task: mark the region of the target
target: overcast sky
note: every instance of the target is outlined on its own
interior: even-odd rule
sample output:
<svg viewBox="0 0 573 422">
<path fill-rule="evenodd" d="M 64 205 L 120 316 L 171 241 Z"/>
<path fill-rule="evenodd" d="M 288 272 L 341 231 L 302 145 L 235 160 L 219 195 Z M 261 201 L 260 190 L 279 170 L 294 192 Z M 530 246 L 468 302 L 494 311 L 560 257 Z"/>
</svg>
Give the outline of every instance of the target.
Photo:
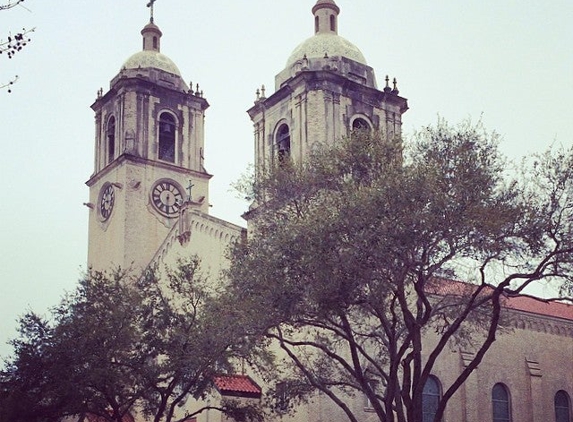
<svg viewBox="0 0 573 422">
<path fill-rule="evenodd" d="M 126 59 L 141 48 L 140 30 L 150 18 L 145 0 L 64 0 L 59 2 L 26 0 L 23 7 L 0 12 L 0 38 L 5 39 L 9 31 L 35 27 L 32 43 L 11 60 L 0 55 L 0 82 L 8 82 L 16 73 L 20 77 L 11 94 L 0 90 L 0 177 L 2 198 L 0 202 L 0 356 L 6 356 L 11 349 L 3 344 L 14 336 L 17 317 L 28 309 L 44 312 L 58 302 L 64 291 L 71 290 L 85 268 L 87 246 L 88 194 L 85 182 L 93 171 L 94 117 L 90 107 L 100 86 L 105 90 Z M 436 122 L 438 115 L 453 123 L 470 118 L 503 135 L 501 149 L 512 159 L 543 150 L 553 143 L 571 145 L 573 138 L 573 4 L 572 0 L 335 0 L 341 8 L 338 33 L 359 47 L 374 70 L 381 88 L 386 74 L 397 78 L 401 95 L 409 99 L 410 110 L 403 117 L 406 139 L 417 128 Z M 236 198 L 230 187 L 253 159 L 252 125 L 245 111 L 252 106 L 256 88 L 265 83 L 268 95 L 273 92 L 275 74 L 282 70 L 292 50 L 313 33 L 314 24 L 311 9 L 316 0 L 208 0 L 157 0 L 154 21 L 163 30 L 162 51 L 177 64 L 187 82 L 199 83 L 211 106 L 206 113 L 206 167 L 214 176 L 211 182 L 212 215 L 243 225 L 240 215 L 247 206 Z"/>
</svg>

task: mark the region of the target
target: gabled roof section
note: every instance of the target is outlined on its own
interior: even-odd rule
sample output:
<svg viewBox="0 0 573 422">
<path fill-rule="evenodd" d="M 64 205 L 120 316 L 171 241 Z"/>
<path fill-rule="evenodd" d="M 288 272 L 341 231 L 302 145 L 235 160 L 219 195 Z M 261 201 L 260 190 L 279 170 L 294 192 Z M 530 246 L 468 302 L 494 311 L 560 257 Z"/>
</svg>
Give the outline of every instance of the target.
<svg viewBox="0 0 573 422">
<path fill-rule="evenodd" d="M 249 376 L 243 375 L 222 375 L 214 378 L 213 382 L 216 388 L 222 396 L 242 397 L 251 398 L 261 398 L 261 387 L 253 381 Z"/>
</svg>

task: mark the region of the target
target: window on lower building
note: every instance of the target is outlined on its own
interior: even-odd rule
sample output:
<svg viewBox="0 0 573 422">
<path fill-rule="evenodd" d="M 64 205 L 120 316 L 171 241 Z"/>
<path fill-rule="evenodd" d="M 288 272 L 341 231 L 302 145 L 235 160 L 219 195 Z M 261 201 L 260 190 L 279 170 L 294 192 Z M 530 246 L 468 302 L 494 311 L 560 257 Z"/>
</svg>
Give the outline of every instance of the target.
<svg viewBox="0 0 573 422">
<path fill-rule="evenodd" d="M 175 133 L 175 118 L 169 113 L 165 112 L 160 115 L 159 124 L 159 142 L 158 159 L 173 162 L 175 161 L 175 141 L 176 137 Z"/>
<path fill-rule="evenodd" d="M 571 422 L 570 399 L 568 394 L 565 391 L 561 390 L 556 393 L 554 398 L 555 418 L 555 422 Z"/>
<path fill-rule="evenodd" d="M 423 389 L 422 400 L 422 412 L 423 410 L 422 421 L 425 422 L 433 422 L 435 417 L 441 396 L 441 386 L 439 381 L 437 377 L 433 376 L 429 376 L 425 384 Z"/>
<path fill-rule="evenodd" d="M 289 396 L 288 387 L 287 383 L 283 382 L 279 382 L 276 386 L 276 391 L 275 406 L 277 413 L 286 413 L 289 408 Z"/>
<path fill-rule="evenodd" d="M 379 388 L 379 381 L 377 380 L 370 380 L 369 383 L 371 389 L 374 394 L 377 394 L 377 392 Z M 373 409 L 373 403 L 371 399 L 366 395 L 365 396 L 365 408 L 368 409 Z"/>
<path fill-rule="evenodd" d="M 277 132 L 276 139 L 276 146 L 277 156 L 280 163 L 284 161 L 290 157 L 290 150 L 291 146 L 290 141 L 290 130 L 287 124 L 282 124 L 279 128 Z"/>
<path fill-rule="evenodd" d="M 505 385 L 501 383 L 499 383 L 493 386 L 492 393 L 492 404 L 493 422 L 511 422 L 511 411 L 509 391 Z"/>
<path fill-rule="evenodd" d="M 115 134 L 116 128 L 115 117 L 111 116 L 108 121 L 106 130 L 107 146 L 107 164 L 114 160 L 115 156 Z"/>
</svg>

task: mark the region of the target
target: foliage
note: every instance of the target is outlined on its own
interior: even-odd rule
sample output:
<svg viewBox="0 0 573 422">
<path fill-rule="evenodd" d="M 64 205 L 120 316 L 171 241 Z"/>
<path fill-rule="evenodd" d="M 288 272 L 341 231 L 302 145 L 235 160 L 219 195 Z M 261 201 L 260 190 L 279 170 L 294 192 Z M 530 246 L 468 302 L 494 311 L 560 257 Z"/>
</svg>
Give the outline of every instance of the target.
<svg viewBox="0 0 573 422">
<path fill-rule="evenodd" d="M 0 41 L 0 54 L 6 53 L 7 57 L 11 59 L 15 54 L 23 49 L 32 39 L 28 38 L 29 33 L 34 31 L 34 29 L 30 30 L 27 30 L 23 27 L 22 30 L 15 34 L 9 34 L 6 41 Z"/>
<path fill-rule="evenodd" d="M 94 414 L 106 420 L 118 422 L 131 413 L 143 413 L 150 421 L 175 422 L 190 416 L 181 410 L 188 398 L 200 398 L 210 393 L 213 375 L 231 369 L 229 362 L 237 354 L 228 332 L 233 328 L 232 322 L 214 314 L 216 294 L 201 275 L 198 258 L 181 261 L 174 270 L 166 270 L 162 279 L 157 271 L 147 271 L 143 277 L 133 277 L 120 269 L 112 273 L 90 272 L 73 294 L 67 295 L 47 320 L 31 312 L 22 318 L 19 338 L 14 341 L 15 357 L 3 372 L 0 387 L 0 421 L 52 421 L 67 415 Z M 240 412 L 240 408 L 230 406 L 228 411 Z"/>
<path fill-rule="evenodd" d="M 31 32 L 34 32 L 34 28 L 30 29 L 22 28 L 22 30 L 13 34 L 9 33 L 5 41 L 0 38 L 0 55 L 5 54 L 10 60 L 16 53 L 21 51 L 31 40 L 29 36 Z M 21 7 L 24 0 L 14 0 L 0 5 L 0 11 L 4 11 L 20 5 Z M 9 94 L 11 91 L 11 87 L 18 79 L 17 74 L 13 79 L 0 85 L 0 89 L 7 88 Z"/>
<path fill-rule="evenodd" d="M 274 371 L 284 370 L 285 377 L 318 390 L 334 401 L 352 422 L 359 419 L 346 399 L 355 394 L 366 395 L 379 421 L 422 421 L 422 390 L 438 358 L 453 346 L 471 345 L 476 354 L 451 385 L 446 386 L 434 419 L 439 422 L 449 399 L 481 361 L 494 340 L 501 324 L 504 299 L 518 294 L 531 283 L 549 279 L 571 287 L 573 238 L 573 151 L 551 151 L 528 162 L 512 177 L 497 147 L 498 137 L 469 122 L 454 128 L 441 121 L 436 126 L 423 129 L 410 143 L 389 142 L 381 135 L 354 131 L 351 137 L 314 150 L 303 164 L 285 161 L 265 172 L 261 168 L 245 193 L 255 201 L 248 215 L 252 229 L 249 241 L 232 250 L 229 294 L 241 303 L 255 335 L 265 336 L 281 348 L 284 361 Z M 299 388 L 295 395 L 306 394 L 307 388 Z"/>
</svg>

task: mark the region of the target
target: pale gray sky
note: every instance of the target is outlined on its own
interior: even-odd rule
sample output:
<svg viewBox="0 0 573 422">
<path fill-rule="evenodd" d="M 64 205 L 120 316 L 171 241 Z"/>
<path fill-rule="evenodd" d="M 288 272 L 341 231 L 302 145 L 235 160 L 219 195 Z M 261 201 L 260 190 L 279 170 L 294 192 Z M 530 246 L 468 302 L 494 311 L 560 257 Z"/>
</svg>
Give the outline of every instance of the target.
<svg viewBox="0 0 573 422">
<path fill-rule="evenodd" d="M 0 12 L 0 38 L 22 27 L 37 27 L 31 45 L 10 60 L 0 55 L 0 82 L 8 81 L 15 74 L 21 76 L 12 93 L 0 92 L 0 129 L 1 133 L 0 178 L 2 197 L 0 206 L 0 356 L 6 356 L 10 349 L 3 344 L 15 335 L 16 318 L 29 308 L 42 312 L 57 303 L 64 291 L 72 289 L 86 264 L 88 209 L 81 204 L 89 198 L 85 183 L 93 170 L 94 117 L 90 107 L 100 86 L 105 90 L 125 60 L 141 48 L 140 30 L 150 19 L 145 0 L 65 0 L 57 2 L 26 0 L 24 8 Z M 567 0 L 336 0 L 341 9 L 338 32 L 361 49 L 369 64 L 375 69 L 380 87 L 386 74 L 398 78 L 400 93 L 409 100 L 410 110 L 404 115 L 404 132 L 407 138 L 418 127 L 436 122 L 438 115 L 454 123 L 470 117 L 503 135 L 502 150 L 514 160 L 529 152 L 541 151 L 554 142 L 571 145 L 573 138 L 573 1 Z M 312 7 L 316 0 L 208 0 L 157 0 L 155 22 L 163 30 L 162 51 L 176 63 L 187 81 L 198 82 L 211 105 L 206 118 L 206 167 L 214 176 L 211 183 L 212 214 L 239 224 L 246 205 L 235 198 L 229 187 L 253 159 L 252 126 L 245 111 L 253 104 L 255 89 L 264 83 L 273 92 L 275 74 L 282 70 L 292 50 L 313 33 Z"/>
</svg>

